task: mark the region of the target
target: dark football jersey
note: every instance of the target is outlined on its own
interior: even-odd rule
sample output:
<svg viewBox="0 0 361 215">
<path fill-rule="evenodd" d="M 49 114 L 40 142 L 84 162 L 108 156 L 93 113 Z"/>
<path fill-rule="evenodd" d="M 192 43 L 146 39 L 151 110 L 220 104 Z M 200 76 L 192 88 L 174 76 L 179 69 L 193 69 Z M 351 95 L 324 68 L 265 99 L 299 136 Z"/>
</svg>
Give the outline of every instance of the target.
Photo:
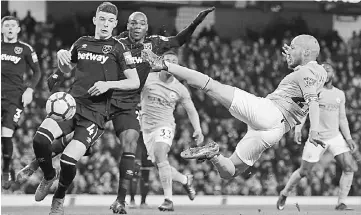
<svg viewBox="0 0 361 215">
<path fill-rule="evenodd" d="M 121 42 L 112 37 L 106 40 L 95 39 L 94 37 L 88 36 L 84 36 L 77 40 L 70 49 L 72 59 L 71 62 L 76 63 L 75 74 L 75 79 L 71 89 L 70 90 L 70 94 L 75 98 L 77 102 L 85 106 L 91 110 L 99 112 L 102 114 L 106 115 L 106 105 L 111 96 L 112 90 L 98 96 L 92 96 L 87 92 L 97 81 L 117 81 L 124 77 L 124 70 L 135 67 L 134 63 L 131 62 L 131 54 L 126 46 Z"/>
<path fill-rule="evenodd" d="M 34 72 L 38 63 L 38 59 L 36 54 L 33 49 L 29 44 L 19 41 L 15 43 L 7 43 L 3 41 L 1 43 L 1 88 L 2 94 L 10 92 L 12 93 L 16 92 L 21 94 L 25 89 L 25 85 L 23 79 L 23 77 L 29 66 Z"/>
<path fill-rule="evenodd" d="M 178 41 L 172 37 L 166 37 L 153 35 L 153 36 L 146 37 L 143 43 L 133 43 L 129 37 L 121 38 L 118 39 L 127 46 L 130 50 L 132 55 L 131 60 L 136 66 L 136 67 L 140 81 L 140 86 L 138 89 L 132 90 L 123 91 L 119 90 L 115 90 L 112 97 L 112 104 L 118 107 L 133 105 L 135 107 L 140 101 L 140 94 L 143 88 L 151 68 L 148 62 L 144 62 L 141 58 L 141 51 L 144 49 L 151 49 L 155 54 L 161 55 L 165 52 L 172 48 L 178 47 Z M 126 78 L 123 75 L 122 79 Z"/>
</svg>

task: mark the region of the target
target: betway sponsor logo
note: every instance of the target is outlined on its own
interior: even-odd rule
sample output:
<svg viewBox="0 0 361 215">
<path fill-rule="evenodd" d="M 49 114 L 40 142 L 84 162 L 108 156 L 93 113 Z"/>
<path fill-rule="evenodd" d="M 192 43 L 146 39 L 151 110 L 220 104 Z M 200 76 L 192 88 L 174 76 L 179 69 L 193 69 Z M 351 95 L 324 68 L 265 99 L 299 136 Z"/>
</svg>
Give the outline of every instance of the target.
<svg viewBox="0 0 361 215">
<path fill-rule="evenodd" d="M 101 63 L 102 64 L 104 64 L 107 60 L 110 57 L 106 56 L 97 54 L 89 53 L 78 53 L 78 60 L 88 60 L 97 61 Z"/>
<path fill-rule="evenodd" d="M 142 58 L 138 57 L 131 57 L 130 59 L 134 64 L 138 64 L 143 62 Z"/>
<path fill-rule="evenodd" d="M 19 57 L 5 54 L 1 54 L 1 60 L 4 61 L 2 60 L 7 61 L 11 61 L 15 64 L 16 64 L 22 59 Z"/>
</svg>

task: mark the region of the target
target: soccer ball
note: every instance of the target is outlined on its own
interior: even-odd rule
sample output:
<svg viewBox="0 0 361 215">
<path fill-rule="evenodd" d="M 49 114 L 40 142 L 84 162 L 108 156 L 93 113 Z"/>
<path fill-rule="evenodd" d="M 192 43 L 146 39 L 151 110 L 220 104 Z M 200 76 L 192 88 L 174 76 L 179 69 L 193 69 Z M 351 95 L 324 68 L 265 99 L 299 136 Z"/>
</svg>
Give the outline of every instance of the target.
<svg viewBox="0 0 361 215">
<path fill-rule="evenodd" d="M 74 98 L 69 94 L 64 92 L 56 92 L 49 97 L 46 103 L 46 111 L 49 117 L 55 120 L 56 121 L 62 121 L 71 119 L 75 114 L 76 112 L 76 102 Z"/>
</svg>

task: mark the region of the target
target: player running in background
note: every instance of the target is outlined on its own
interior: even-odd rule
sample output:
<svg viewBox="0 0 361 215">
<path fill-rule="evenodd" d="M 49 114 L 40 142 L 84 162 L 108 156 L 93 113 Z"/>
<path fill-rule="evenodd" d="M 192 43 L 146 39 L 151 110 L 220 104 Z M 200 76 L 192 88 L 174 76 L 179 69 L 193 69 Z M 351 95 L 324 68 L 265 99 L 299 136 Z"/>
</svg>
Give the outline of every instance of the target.
<svg viewBox="0 0 361 215">
<path fill-rule="evenodd" d="M 219 148 L 218 144 L 211 142 L 205 145 L 183 151 L 180 156 L 187 159 L 209 159 L 217 168 L 221 177 L 225 179 L 230 179 L 245 171 L 248 167 L 253 165 L 259 158 L 264 150 L 279 142 L 283 135 L 295 126 L 309 112 L 311 125 L 309 136 L 310 142 L 316 145 L 324 143 L 319 138 L 318 132 L 319 124 L 319 106 L 317 94 L 322 88 L 326 80 L 327 74 L 324 68 L 315 61 L 320 51 L 320 47 L 317 40 L 313 36 L 307 35 L 299 35 L 292 40 L 291 47 L 287 55 L 287 63 L 294 71 L 285 77 L 281 82 L 276 90 L 265 98 L 257 97 L 238 88 L 219 83 L 208 76 L 196 71 L 174 64 L 165 61 L 161 59 L 149 50 L 143 50 L 142 57 L 150 62 L 154 70 L 166 70 L 179 78 L 187 81 L 189 85 L 201 89 L 228 109 L 234 117 L 244 122 L 248 125 L 248 130 L 246 134 L 238 144 L 235 151 L 229 159 L 219 154 Z"/>
<path fill-rule="evenodd" d="M 105 120 L 108 116 L 109 104 L 112 93 L 112 89 L 121 89 L 125 90 L 134 89 L 139 87 L 139 80 L 135 66 L 129 59 L 130 53 L 125 45 L 111 37 L 113 29 L 116 27 L 118 11 L 115 5 L 104 1 L 97 9 L 93 22 L 95 26 L 95 36 L 82 37 L 74 43 L 70 51 L 62 50 L 58 52 L 59 60 L 58 64 L 63 73 L 69 73 L 76 65 L 75 74 L 75 80 L 69 93 L 75 98 L 77 110 L 73 119 L 60 122 L 57 122 L 49 118 L 45 119 L 36 133 L 33 142 L 33 146 L 35 154 L 41 168 L 44 173 L 44 177 L 36 191 L 35 200 L 40 201 L 44 199 L 49 192 L 50 187 L 58 177 L 58 172 L 53 168 L 52 161 L 52 157 L 51 144 L 53 140 L 74 131 L 74 137 L 66 147 L 60 158 L 60 165 L 61 169 L 58 186 L 53 198 L 50 215 L 64 214 L 64 209 L 63 205 L 66 191 L 72 182 L 76 174 L 76 165 L 78 160 L 84 155 L 86 151 L 103 133 Z M 119 80 L 119 76 L 124 73 L 127 79 Z"/>
<path fill-rule="evenodd" d="M 143 132 L 144 142 L 148 152 L 149 157 L 158 169 L 162 188 L 163 186 L 165 200 L 158 208 L 162 211 L 174 211 L 172 196 L 172 180 L 182 183 L 188 194 L 190 199 L 193 200 L 196 194 L 192 184 L 193 176 L 189 175 L 187 176 L 182 174 L 168 163 L 168 155 L 173 141 L 175 130 L 175 121 L 173 113 L 178 102 L 182 104 L 188 114 L 189 119 L 194 129 L 193 136 L 198 144 L 202 143 L 204 138 L 202 133 L 198 114 L 191 99 L 190 94 L 186 87 L 179 82 L 174 76 L 166 71 L 162 71 L 158 73 L 150 73 L 141 95 L 141 127 Z M 164 61 L 170 62 L 174 64 L 178 64 L 178 58 L 174 52 L 167 52 L 163 55 Z"/>
<path fill-rule="evenodd" d="M 137 190 L 138 183 L 140 180 L 140 189 L 141 197 L 140 208 L 142 209 L 146 209 L 150 207 L 146 204 L 146 198 L 149 192 L 149 177 L 150 171 L 154 166 L 151 160 L 148 159 L 148 154 L 144 143 L 142 131 L 140 134 L 137 144 L 137 148 L 135 158 L 135 166 L 134 176 L 130 184 L 130 196 L 131 198 L 129 207 L 132 208 L 136 208 L 135 197 Z"/>
<path fill-rule="evenodd" d="M 3 41 L 1 41 L 1 143 L 3 159 L 2 180 L 1 182 L 4 189 L 9 189 L 11 185 L 12 181 L 10 174 L 10 168 L 13 152 L 13 145 L 12 138 L 23 109 L 32 102 L 34 89 L 38 83 L 41 76 L 41 72 L 37 56 L 32 47 L 28 44 L 18 40 L 18 35 L 21 29 L 17 18 L 12 16 L 6 16 L 2 18 L 1 23 Z M 32 78 L 28 87 L 24 82 L 23 77 L 27 70 L 28 66 L 32 69 L 33 73 Z"/>
<path fill-rule="evenodd" d="M 325 143 L 327 147 L 316 146 L 308 141 L 306 143 L 303 151 L 301 167 L 294 172 L 285 187 L 280 193 L 277 203 L 277 207 L 279 210 L 283 210 L 287 199 L 292 190 L 300 181 L 303 177 L 307 177 L 311 171 L 313 166 L 320 160 L 320 158 L 327 149 L 332 153 L 336 160 L 341 164 L 343 172 L 340 181 L 340 186 L 338 203 L 335 209 L 338 210 L 343 210 L 350 209 L 345 205 L 345 200 L 350 190 L 354 174 L 357 170 L 357 166 L 352 156 L 351 151 L 355 151 L 357 147 L 351 136 L 345 109 L 345 96 L 344 92 L 333 86 L 332 81 L 334 74 L 333 68 L 328 64 L 323 65 L 328 73 L 327 80 L 325 85 L 318 95 L 319 99 L 320 113 L 320 126 L 319 131 L 320 137 Z M 307 117 L 300 124 L 295 127 L 295 141 L 299 144 L 301 144 L 301 130 Z"/>
<path fill-rule="evenodd" d="M 128 34 L 123 39 L 124 33 L 118 37 L 131 51 L 133 61 L 136 65 L 140 81 L 140 86 L 137 90 L 121 91 L 115 91 L 112 98 L 111 105 L 111 117 L 116 135 L 120 140 L 124 150 L 119 162 L 119 184 L 117 197 L 110 207 L 114 213 L 118 213 L 122 214 L 126 213 L 125 206 L 125 199 L 130 183 L 133 177 L 135 163 L 134 163 L 140 127 L 135 113 L 137 104 L 140 102 L 140 95 L 149 73 L 151 69 L 149 63 L 141 59 L 141 50 L 146 49 L 151 50 L 160 55 L 173 48 L 182 46 L 191 36 L 196 28 L 214 8 L 210 8 L 201 12 L 197 17 L 190 25 L 175 36 L 170 37 L 166 37 L 155 35 L 151 36 L 147 36 L 148 26 L 148 20 L 146 14 L 139 12 L 134 12 L 129 16 L 127 26 Z"/>
</svg>

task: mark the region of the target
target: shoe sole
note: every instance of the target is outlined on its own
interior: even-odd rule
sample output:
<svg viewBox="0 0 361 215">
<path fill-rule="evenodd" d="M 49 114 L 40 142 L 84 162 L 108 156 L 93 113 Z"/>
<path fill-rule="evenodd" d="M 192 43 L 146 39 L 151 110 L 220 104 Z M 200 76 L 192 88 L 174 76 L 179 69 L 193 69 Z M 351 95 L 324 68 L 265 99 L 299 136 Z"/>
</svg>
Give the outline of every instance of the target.
<svg viewBox="0 0 361 215">
<path fill-rule="evenodd" d="M 159 210 L 163 212 L 168 211 L 174 211 L 174 209 L 158 208 Z"/>
</svg>

